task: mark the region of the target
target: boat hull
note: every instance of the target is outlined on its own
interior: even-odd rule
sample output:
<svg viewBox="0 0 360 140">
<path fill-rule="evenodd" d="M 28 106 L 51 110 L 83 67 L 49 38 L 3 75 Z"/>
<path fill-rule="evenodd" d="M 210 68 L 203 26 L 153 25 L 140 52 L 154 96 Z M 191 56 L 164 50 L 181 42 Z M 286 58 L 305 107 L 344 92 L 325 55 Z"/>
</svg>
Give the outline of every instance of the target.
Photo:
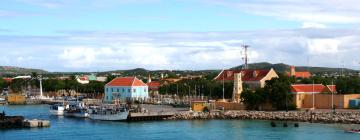
<svg viewBox="0 0 360 140">
<path fill-rule="evenodd" d="M 51 115 L 61 116 L 64 115 L 64 110 L 51 110 L 49 111 Z"/>
<path fill-rule="evenodd" d="M 66 112 L 65 111 L 64 116 L 71 117 L 84 118 L 90 117 L 89 116 L 89 114 L 87 113 L 70 113 Z"/>
<path fill-rule="evenodd" d="M 116 114 L 106 114 L 108 115 L 100 114 L 89 114 L 89 118 L 95 120 L 110 121 L 122 121 L 127 120 L 128 114 L 130 113 L 126 112 L 120 112 Z"/>
</svg>

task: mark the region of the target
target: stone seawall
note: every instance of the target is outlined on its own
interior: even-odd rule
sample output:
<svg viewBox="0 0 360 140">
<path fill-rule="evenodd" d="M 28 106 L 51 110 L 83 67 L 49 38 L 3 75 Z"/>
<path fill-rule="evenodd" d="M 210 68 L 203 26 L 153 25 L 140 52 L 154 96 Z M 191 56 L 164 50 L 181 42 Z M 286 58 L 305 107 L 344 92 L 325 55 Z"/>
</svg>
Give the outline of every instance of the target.
<svg viewBox="0 0 360 140">
<path fill-rule="evenodd" d="M 167 120 L 183 120 L 206 119 L 247 119 L 270 120 L 294 121 L 309 122 L 332 123 L 347 123 L 360 124 L 360 111 L 342 112 L 335 112 L 337 113 L 329 112 L 315 112 L 295 111 L 291 111 L 287 112 L 283 111 L 226 111 L 222 112 L 221 110 L 217 112 L 212 112 L 208 113 L 200 112 L 182 112 L 178 113 L 171 117 L 165 118 Z"/>
</svg>

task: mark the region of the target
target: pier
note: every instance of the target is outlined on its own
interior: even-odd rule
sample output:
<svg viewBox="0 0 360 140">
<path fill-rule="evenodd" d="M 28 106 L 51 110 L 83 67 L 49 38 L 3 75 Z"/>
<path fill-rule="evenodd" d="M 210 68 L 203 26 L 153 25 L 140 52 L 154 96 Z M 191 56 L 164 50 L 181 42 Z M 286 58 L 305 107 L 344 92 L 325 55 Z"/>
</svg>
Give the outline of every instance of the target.
<svg viewBox="0 0 360 140">
<path fill-rule="evenodd" d="M 145 113 L 130 113 L 128 117 L 128 121 L 139 121 L 156 120 L 164 120 L 162 119 L 170 117 L 176 114 L 176 112 L 147 112 Z"/>
<path fill-rule="evenodd" d="M 163 119 L 171 117 L 178 113 L 189 109 L 187 108 L 175 108 L 171 106 L 165 105 L 156 105 L 145 104 L 141 105 L 141 108 L 144 108 L 144 110 L 137 112 L 130 112 L 127 120 L 130 121 L 139 121 L 156 120 L 163 120 Z"/>
<path fill-rule="evenodd" d="M 38 119 L 30 120 L 25 120 L 23 116 L 5 116 L 7 115 L 3 112 L 4 113 L 0 113 L 0 129 L 5 129 L 22 128 L 35 128 L 50 127 L 50 121 L 46 120 L 36 120 Z"/>
</svg>

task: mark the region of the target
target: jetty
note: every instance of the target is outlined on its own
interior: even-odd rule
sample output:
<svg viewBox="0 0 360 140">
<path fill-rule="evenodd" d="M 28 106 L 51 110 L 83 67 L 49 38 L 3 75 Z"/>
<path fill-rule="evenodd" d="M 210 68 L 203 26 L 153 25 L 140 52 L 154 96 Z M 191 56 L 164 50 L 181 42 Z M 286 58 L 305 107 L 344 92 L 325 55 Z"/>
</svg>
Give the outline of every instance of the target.
<svg viewBox="0 0 360 140">
<path fill-rule="evenodd" d="M 0 113 L 0 129 L 5 129 L 22 128 L 35 128 L 50 127 L 50 121 L 46 120 L 36 120 L 38 119 L 31 120 L 27 120 L 22 116 L 6 116 L 5 112 L 1 112 L 3 113 Z"/>
<path fill-rule="evenodd" d="M 141 105 L 139 110 L 130 112 L 128 117 L 127 120 L 130 121 L 138 121 L 157 120 L 163 120 L 166 118 L 167 118 L 171 117 L 180 112 L 189 109 L 187 108 L 175 108 L 171 106 L 167 105 L 158 105 L 145 104 Z"/>
<path fill-rule="evenodd" d="M 159 111 L 161 112 L 152 112 L 136 113 L 130 113 L 127 120 L 130 121 L 139 121 L 156 120 L 163 120 L 164 118 L 168 118 L 173 116 L 177 113 L 175 112 L 165 112 Z"/>
</svg>

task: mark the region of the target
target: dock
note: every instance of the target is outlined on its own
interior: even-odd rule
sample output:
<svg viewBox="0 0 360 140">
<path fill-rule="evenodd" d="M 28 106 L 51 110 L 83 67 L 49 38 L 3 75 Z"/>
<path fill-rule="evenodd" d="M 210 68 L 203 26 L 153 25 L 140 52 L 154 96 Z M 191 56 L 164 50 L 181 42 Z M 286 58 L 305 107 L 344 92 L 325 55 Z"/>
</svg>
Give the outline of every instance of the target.
<svg viewBox="0 0 360 140">
<path fill-rule="evenodd" d="M 188 108 L 175 108 L 171 106 L 167 105 L 159 105 L 143 104 L 142 106 L 145 110 L 146 111 L 138 112 L 130 112 L 127 120 L 130 121 L 141 121 L 162 120 L 165 118 L 167 118 L 173 116 L 177 113 L 181 111 L 188 110 Z"/>
<path fill-rule="evenodd" d="M 157 120 L 163 120 L 165 118 L 173 116 L 176 113 L 174 112 L 163 112 L 159 111 L 161 112 L 154 112 L 138 113 L 130 113 L 128 117 L 128 121 L 140 121 Z"/>
<path fill-rule="evenodd" d="M 0 113 L 0 130 L 3 129 L 23 128 L 37 128 L 50 127 L 50 121 L 46 120 L 36 120 L 38 119 L 31 120 L 27 120 L 22 116 L 5 116 L 7 115 L 3 112 L 4 113 Z"/>
</svg>

